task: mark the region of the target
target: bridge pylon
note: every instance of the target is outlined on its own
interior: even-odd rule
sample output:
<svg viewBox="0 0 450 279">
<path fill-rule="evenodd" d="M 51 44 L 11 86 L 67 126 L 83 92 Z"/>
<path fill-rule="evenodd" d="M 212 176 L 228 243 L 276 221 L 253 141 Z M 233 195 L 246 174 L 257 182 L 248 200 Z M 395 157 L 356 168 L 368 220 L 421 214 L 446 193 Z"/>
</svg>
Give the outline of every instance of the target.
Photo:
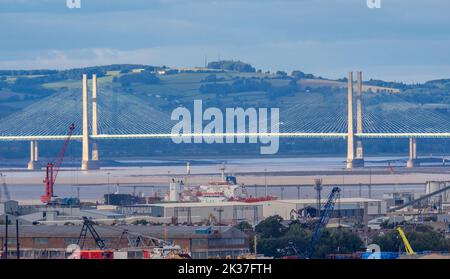
<svg viewBox="0 0 450 279">
<path fill-rule="evenodd" d="M 88 105 L 87 101 L 88 97 L 87 86 L 87 75 L 83 73 L 82 88 L 82 162 L 81 169 L 84 170 L 88 170 L 89 168 L 89 142 L 88 121 Z"/>
<path fill-rule="evenodd" d="M 83 73 L 82 88 L 82 157 L 81 170 L 85 171 L 94 169 L 98 168 L 98 161 L 91 161 L 89 156 L 90 146 L 89 124 L 88 111 L 88 96 L 87 79 L 87 75 Z M 93 87 L 96 93 L 96 76 L 95 78 L 95 84 Z"/>
<path fill-rule="evenodd" d="M 94 136 L 98 135 L 98 131 L 97 112 L 97 78 L 96 74 L 93 74 L 92 77 L 92 135 Z M 99 155 L 98 146 L 97 140 L 93 139 L 92 142 L 92 161 L 97 163 L 99 159 Z"/>
<path fill-rule="evenodd" d="M 353 72 L 349 72 L 348 75 L 348 113 L 347 126 L 348 124 L 347 131 L 348 135 L 347 136 L 347 155 L 346 168 L 348 169 L 352 169 L 353 167 L 354 155 L 354 146 L 353 113 Z"/>
<path fill-rule="evenodd" d="M 356 122 L 357 134 L 362 134 L 363 131 L 362 126 L 362 72 L 358 70 L 357 75 L 357 79 L 356 102 L 356 110 L 357 108 L 356 117 Z M 354 158 L 353 163 L 353 167 L 364 167 L 364 163 L 363 146 L 361 137 L 357 137 L 356 146 L 356 158 Z"/>
</svg>

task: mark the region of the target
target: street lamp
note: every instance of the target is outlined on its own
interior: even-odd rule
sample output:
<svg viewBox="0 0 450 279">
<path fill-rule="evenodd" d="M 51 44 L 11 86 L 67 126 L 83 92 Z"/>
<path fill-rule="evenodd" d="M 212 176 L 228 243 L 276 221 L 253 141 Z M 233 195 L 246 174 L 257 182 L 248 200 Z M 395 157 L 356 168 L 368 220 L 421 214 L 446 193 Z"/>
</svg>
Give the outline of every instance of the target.
<svg viewBox="0 0 450 279">
<path fill-rule="evenodd" d="M 110 202 L 110 172 L 107 172 L 107 179 L 108 195 L 107 203 L 109 206 Z"/>
<path fill-rule="evenodd" d="M 264 169 L 264 173 L 265 185 L 265 196 L 268 197 L 268 193 L 267 180 L 267 169 Z"/>
</svg>

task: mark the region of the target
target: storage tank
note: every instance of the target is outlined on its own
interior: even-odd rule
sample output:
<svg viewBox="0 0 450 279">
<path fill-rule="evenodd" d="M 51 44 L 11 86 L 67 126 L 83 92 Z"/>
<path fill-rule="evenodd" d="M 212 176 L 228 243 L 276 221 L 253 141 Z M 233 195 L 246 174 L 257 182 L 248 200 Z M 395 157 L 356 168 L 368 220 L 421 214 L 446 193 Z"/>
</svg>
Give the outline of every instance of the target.
<svg viewBox="0 0 450 279">
<path fill-rule="evenodd" d="M 448 190 L 444 192 L 443 195 L 443 202 L 446 203 L 450 203 L 450 190 Z M 445 184 L 445 188 L 446 187 L 450 186 L 450 181 L 447 181 L 443 184 Z"/>
<path fill-rule="evenodd" d="M 426 194 L 430 194 L 431 193 L 439 190 L 442 188 L 442 184 L 446 185 L 443 183 L 445 182 L 435 181 L 427 181 L 426 184 L 426 188 L 425 190 Z M 430 202 L 433 203 L 437 203 L 440 201 L 440 197 L 444 198 L 443 194 L 438 194 L 440 195 L 437 195 L 430 197 Z M 444 201 L 443 198 L 442 201 Z"/>
</svg>

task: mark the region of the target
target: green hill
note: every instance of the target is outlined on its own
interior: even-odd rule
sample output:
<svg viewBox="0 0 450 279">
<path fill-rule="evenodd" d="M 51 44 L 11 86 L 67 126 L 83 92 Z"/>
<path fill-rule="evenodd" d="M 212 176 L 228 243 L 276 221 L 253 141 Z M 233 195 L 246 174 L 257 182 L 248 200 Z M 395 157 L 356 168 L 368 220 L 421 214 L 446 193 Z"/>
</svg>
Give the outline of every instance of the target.
<svg viewBox="0 0 450 279">
<path fill-rule="evenodd" d="M 272 73 L 260 71 L 243 62 L 220 61 L 211 64 L 206 68 L 170 68 L 163 66 L 137 65 L 111 65 L 58 71 L 54 70 L 0 70 L 0 122 L 7 117 L 55 94 L 69 98 L 81 91 L 81 74 L 98 74 L 99 98 L 111 98 L 115 96 L 117 101 L 132 98 L 135 104 L 139 103 L 141 108 L 148 106 L 153 110 L 168 113 L 178 106 L 190 107 L 195 99 L 203 99 L 204 106 L 227 107 L 279 107 L 284 122 L 290 125 L 300 125 L 302 129 L 314 125 L 308 123 L 316 121 L 320 125 L 319 129 L 332 131 L 335 124 L 345 130 L 347 79 L 332 80 L 297 71 L 288 74 L 282 71 Z M 364 121 L 364 129 L 377 131 L 374 122 L 387 125 L 389 129 L 407 129 L 404 118 L 432 119 L 441 130 L 450 122 L 450 80 L 435 80 L 420 84 L 407 84 L 374 80 L 364 81 L 363 91 L 364 113 L 370 118 Z M 167 141 L 154 141 L 150 144 L 145 141 L 129 142 L 123 141 L 109 144 L 110 149 L 103 149 L 104 155 L 116 156 L 131 155 L 136 156 L 162 154 L 258 154 L 258 147 L 244 145 L 174 145 Z M 280 154 L 342 154 L 345 150 L 345 142 L 341 140 L 302 140 L 286 139 L 281 142 Z M 375 144 L 371 145 L 365 151 L 381 153 L 406 152 L 407 143 L 399 145 L 394 142 L 403 140 L 380 140 Z M 1 156 L 26 156 L 27 143 L 5 143 L 0 146 Z M 450 144 L 445 141 L 441 144 L 435 145 L 432 140 L 425 140 L 419 146 L 428 152 L 441 153 L 450 151 Z M 414 119 L 412 128 L 426 130 L 429 123 Z M 121 145 L 133 146 L 123 151 Z M 76 155 L 79 147 L 75 146 L 73 151 Z"/>
</svg>

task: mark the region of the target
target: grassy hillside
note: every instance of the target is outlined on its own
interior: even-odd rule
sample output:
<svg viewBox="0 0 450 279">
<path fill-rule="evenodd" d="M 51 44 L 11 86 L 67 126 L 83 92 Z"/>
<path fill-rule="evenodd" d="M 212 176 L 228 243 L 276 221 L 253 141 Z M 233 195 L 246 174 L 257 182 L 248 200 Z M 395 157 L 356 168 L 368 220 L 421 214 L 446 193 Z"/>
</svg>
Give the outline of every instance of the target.
<svg viewBox="0 0 450 279">
<path fill-rule="evenodd" d="M 346 82 L 314 78 L 298 78 L 283 74 L 255 72 L 240 72 L 228 70 L 212 69 L 188 69 L 176 70 L 172 73 L 158 73 L 158 67 L 152 67 L 154 76 L 161 81 L 156 84 L 141 82 L 122 83 L 115 81 L 123 76 L 140 75 L 140 70 L 150 66 L 138 65 L 112 65 L 82 69 L 66 70 L 76 72 L 71 75 L 51 71 L 47 74 L 37 74 L 33 71 L 0 71 L 0 106 L 3 108 L 0 113 L 0 118 L 4 117 L 29 105 L 34 102 L 57 92 L 63 92 L 80 88 L 81 73 L 86 72 L 96 73 L 100 76 L 98 82 L 100 90 L 112 90 L 125 94 L 130 94 L 140 97 L 145 102 L 163 109 L 167 109 L 191 102 L 195 99 L 201 99 L 210 105 L 223 106 L 236 106 L 281 105 L 292 102 L 298 94 L 310 93 L 312 91 L 324 92 L 328 90 L 329 94 L 346 88 Z M 271 88 L 264 90 L 250 86 L 236 90 L 232 88 L 221 94 L 212 90 L 200 90 L 203 85 L 231 85 L 238 79 L 262 81 L 269 83 Z M 395 91 L 399 90 L 385 87 L 366 85 L 363 90 L 382 91 Z M 289 84 L 296 84 L 288 89 Z"/>
</svg>

